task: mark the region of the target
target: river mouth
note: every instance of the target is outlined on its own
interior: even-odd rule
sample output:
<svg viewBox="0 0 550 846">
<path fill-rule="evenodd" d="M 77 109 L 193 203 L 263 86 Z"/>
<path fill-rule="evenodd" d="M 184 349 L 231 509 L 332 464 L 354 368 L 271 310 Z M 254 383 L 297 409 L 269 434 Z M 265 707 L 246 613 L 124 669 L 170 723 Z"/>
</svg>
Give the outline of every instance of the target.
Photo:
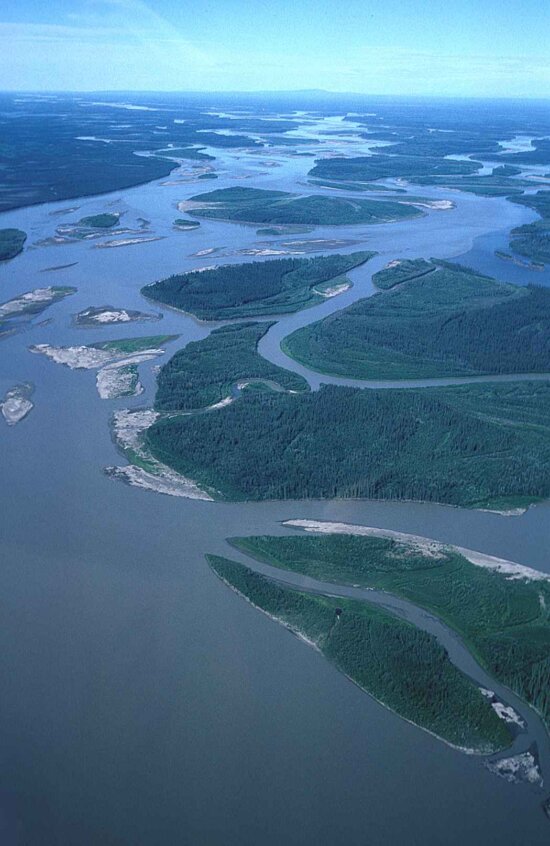
<svg viewBox="0 0 550 846">
<path fill-rule="evenodd" d="M 34 382 L 34 411 L 17 426 L 0 428 L 3 463 L 1 523 L 4 559 L 0 574 L 3 620 L 0 719 L 0 740 L 9 787 L 0 793 L 0 808 L 8 819 L 23 819 L 34 836 L 46 824 L 66 842 L 90 843 L 99 827 L 126 842 L 176 842 L 184 829 L 193 842 L 232 843 L 293 843 L 307 820 L 306 844 L 343 839 L 359 844 L 368 829 L 374 842 L 407 842 L 412 832 L 427 844 L 458 843 L 480 831 L 501 843 L 544 843 L 548 832 L 537 791 L 507 784 L 374 703 L 299 642 L 243 604 L 212 576 L 203 559 L 204 553 L 227 554 L 227 536 L 285 532 L 279 521 L 296 517 L 362 523 L 432 537 L 550 571 L 550 505 L 542 503 L 516 518 L 427 504 L 342 501 L 242 503 L 214 503 L 170 498 L 116 484 L 102 475 L 103 466 L 121 462 L 107 425 L 114 409 L 151 405 L 155 373 L 142 366 L 143 397 L 105 402 L 97 396 L 94 373 L 68 371 L 28 352 L 30 344 L 72 345 L 150 333 L 150 326 L 76 327 L 71 315 L 95 303 L 148 311 L 139 287 L 166 275 L 216 262 L 255 260 L 253 256 L 192 257 L 205 248 L 229 245 L 234 252 L 266 240 L 248 226 L 203 220 L 199 229 L 173 234 L 175 203 L 200 191 L 196 184 L 162 185 L 160 181 L 104 196 L 29 208 L 1 215 L 2 226 L 18 225 L 29 232 L 31 245 L 51 235 L 60 220 L 73 220 L 75 213 L 51 217 L 52 212 L 79 205 L 78 217 L 108 208 L 153 220 L 153 231 L 165 240 L 100 251 L 83 242 L 29 249 L 2 270 L 3 300 L 44 284 L 43 270 L 56 265 L 55 284 L 74 285 L 78 293 L 49 309 L 50 324 L 36 322 L 3 341 L 0 395 L 16 383 Z M 371 293 L 371 273 L 398 256 L 471 257 L 478 268 L 511 282 L 518 269 L 494 258 L 491 249 L 511 228 L 533 220 L 533 212 L 507 202 L 412 186 L 409 193 L 454 201 L 455 208 L 402 224 L 338 227 L 337 237 L 360 241 L 380 256 L 350 274 L 355 287 L 306 311 L 281 319 L 266 336 L 259 350 L 282 366 L 290 366 L 278 351 L 279 337 Z M 158 361 L 163 364 L 182 344 L 205 337 L 213 326 L 163 308 L 162 333 L 181 335 Z M 294 191 L 313 160 L 279 157 L 280 166 L 254 177 L 254 186 Z M 259 167 L 248 157 L 222 151 L 218 188 Z M 317 227 L 311 238 L 333 238 L 331 227 Z M 327 379 L 307 371 L 312 387 Z"/>
</svg>

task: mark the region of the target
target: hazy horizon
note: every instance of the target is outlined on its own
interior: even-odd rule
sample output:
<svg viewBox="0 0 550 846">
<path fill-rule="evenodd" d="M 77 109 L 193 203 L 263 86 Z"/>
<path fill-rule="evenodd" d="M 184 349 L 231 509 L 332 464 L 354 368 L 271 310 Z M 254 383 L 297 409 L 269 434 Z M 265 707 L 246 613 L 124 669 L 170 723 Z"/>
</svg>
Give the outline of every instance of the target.
<svg viewBox="0 0 550 846">
<path fill-rule="evenodd" d="M 130 91 L 231 93 L 324 89 L 332 93 L 390 96 L 513 98 L 547 99 L 550 88 L 550 62 L 546 45 L 550 42 L 550 7 L 539 0 L 526 0 L 521 4 L 491 0 L 459 0 L 451 7 L 438 0 L 421 9 L 413 0 L 351 0 L 343 7 L 332 0 L 282 0 L 275 6 L 266 0 L 258 0 L 252 11 L 242 0 L 215 0 L 208 4 L 183 5 L 173 0 L 158 0 L 154 5 L 143 0 L 53 0 L 46 6 L 36 0 L 27 0 L 0 12 L 0 77 L 3 89 L 13 92 L 60 92 Z"/>
</svg>

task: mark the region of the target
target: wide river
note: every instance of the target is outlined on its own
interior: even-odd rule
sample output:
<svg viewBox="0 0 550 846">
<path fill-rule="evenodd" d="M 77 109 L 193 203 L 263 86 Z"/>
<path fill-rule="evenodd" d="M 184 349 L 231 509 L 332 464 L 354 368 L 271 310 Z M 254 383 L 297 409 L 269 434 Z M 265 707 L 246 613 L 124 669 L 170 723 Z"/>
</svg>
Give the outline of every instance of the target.
<svg viewBox="0 0 550 846">
<path fill-rule="evenodd" d="M 167 309 L 161 322 L 91 329 L 74 327 L 70 316 L 90 304 L 156 310 L 139 295 L 140 286 L 170 273 L 220 262 L 252 260 L 235 253 L 261 241 L 254 227 L 210 221 L 191 232 L 174 232 L 175 203 L 200 191 L 234 184 L 299 190 L 313 159 L 217 151 L 218 182 L 153 183 L 110 195 L 30 208 L 0 215 L 0 226 L 18 226 L 30 233 L 26 252 L 0 269 L 1 300 L 46 284 L 75 285 L 79 293 L 55 305 L 27 329 L 1 341 L 0 394 L 19 381 L 35 383 L 34 410 L 17 427 L 0 426 L 2 469 L 0 601 L 2 608 L 0 679 L 0 841 L 4 846 L 198 844 L 202 846 L 312 846 L 316 844 L 506 844 L 548 844 L 550 826 L 539 806 L 546 793 L 528 786 L 510 784 L 487 771 L 478 758 L 460 754 L 377 704 L 302 642 L 243 602 L 214 576 L 205 563 L 204 552 L 227 553 L 226 536 L 284 531 L 278 521 L 294 517 L 362 523 L 436 538 L 550 571 L 550 505 L 543 504 L 514 517 L 426 504 L 349 501 L 224 504 L 167 497 L 107 479 L 103 467 L 123 462 L 112 441 L 108 422 L 115 408 L 150 405 L 155 385 L 150 365 L 142 367 L 146 393 L 134 400 L 104 401 L 97 396 L 93 371 L 71 371 L 27 351 L 31 343 L 71 344 L 173 331 L 182 337 L 167 347 L 166 359 L 182 344 L 205 336 L 212 327 Z M 413 187 L 412 194 L 455 201 L 455 208 L 397 224 L 331 228 L 282 239 L 340 238 L 359 242 L 341 250 L 374 249 L 381 255 L 353 273 L 354 289 L 311 309 L 281 320 L 266 337 L 261 350 L 272 359 L 288 363 L 277 346 L 284 334 L 372 292 L 371 273 L 390 259 L 407 256 L 458 257 L 508 281 L 549 283 L 548 273 L 533 273 L 493 257 L 493 249 L 506 249 L 508 230 L 537 216 L 505 200 Z M 57 225 L 108 209 L 125 212 L 124 225 L 145 217 L 161 240 L 119 248 L 96 249 L 93 242 L 32 246 L 53 234 Z M 207 258 L 190 254 L 214 247 L 224 248 Z M 48 267 L 78 262 L 66 270 L 43 272 Z M 346 140 L 330 139 L 331 149 L 344 149 Z M 314 388 L 324 379 L 307 372 Z M 78 211 L 51 214 L 78 205 Z"/>
</svg>

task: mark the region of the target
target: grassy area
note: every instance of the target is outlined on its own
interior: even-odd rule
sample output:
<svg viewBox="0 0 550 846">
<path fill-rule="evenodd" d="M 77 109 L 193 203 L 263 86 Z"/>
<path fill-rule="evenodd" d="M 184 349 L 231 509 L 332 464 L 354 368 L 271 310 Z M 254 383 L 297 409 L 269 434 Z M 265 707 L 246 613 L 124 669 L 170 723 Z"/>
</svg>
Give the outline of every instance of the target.
<svg viewBox="0 0 550 846">
<path fill-rule="evenodd" d="M 21 230 L 13 228 L 0 229 L 0 261 L 10 260 L 22 252 L 27 236 L 25 232 Z"/>
<path fill-rule="evenodd" d="M 321 195 L 302 196 L 279 191 L 269 191 L 247 188 L 228 188 L 194 196 L 190 199 L 197 204 L 190 213 L 199 217 L 256 223 L 333 225 L 368 224 L 384 223 L 422 215 L 421 211 L 411 206 L 392 200 L 354 199 Z"/>
<path fill-rule="evenodd" d="M 107 229 L 118 225 L 120 216 L 119 214 L 107 213 L 101 213 L 99 214 L 85 217 L 79 220 L 79 225 L 81 226 L 93 228 L 103 228 Z"/>
<path fill-rule="evenodd" d="M 392 261 L 384 268 L 373 275 L 372 280 L 376 287 L 385 290 L 393 288 L 397 285 L 425 275 L 436 270 L 436 265 L 421 258 L 419 259 L 404 259 Z"/>
<path fill-rule="evenodd" d="M 401 716 L 454 745 L 481 753 L 487 753 L 507 746 L 511 740 L 510 732 L 482 695 L 478 687 L 452 664 L 446 652 L 433 636 L 369 603 L 319 596 L 284 587 L 242 565 L 221 557 L 209 555 L 207 559 L 214 572 L 227 584 L 257 607 L 291 630 L 313 642 L 326 658 L 364 690 Z"/>
<path fill-rule="evenodd" d="M 257 345 L 272 323 L 239 323 L 218 328 L 203 340 L 189 343 L 184 349 L 179 350 L 159 372 L 155 408 L 160 411 L 186 410 L 203 408 L 218 402 L 231 395 L 232 388 L 237 382 L 263 379 L 276 383 L 286 390 L 299 391 L 308 390 L 308 383 L 300 376 L 270 363 L 258 354 Z"/>
<path fill-rule="evenodd" d="M 157 349 L 170 342 L 177 339 L 180 335 L 158 335 L 156 336 L 150 336 L 118 339 L 99 342 L 91 345 L 97 349 L 106 350 L 131 354 L 154 348 Z"/>
<path fill-rule="evenodd" d="M 518 288 L 443 262 L 434 273 L 432 264 L 420 261 L 395 266 L 375 275 L 373 282 L 386 286 L 403 282 L 399 289 L 358 301 L 347 308 L 294 332 L 283 341 L 282 348 L 291 357 L 319 372 L 363 379 L 413 379 L 507 373 L 550 372 L 550 290 L 533 286 Z"/>
<path fill-rule="evenodd" d="M 193 314 L 204 320 L 228 319 L 294 312 L 322 301 L 322 296 L 314 291 L 316 285 L 340 276 L 370 259 L 376 253 L 364 251 L 345 255 L 334 255 L 311 258 L 289 258 L 224 266 L 176 275 L 144 287 L 141 292 L 149 298 Z"/>
<path fill-rule="evenodd" d="M 550 582 L 543 580 L 511 579 L 502 574 L 473 564 L 452 548 L 423 549 L 421 545 L 380 537 L 366 537 L 334 534 L 330 535 L 299 537 L 257 537 L 232 539 L 234 545 L 257 558 L 280 568 L 307 575 L 319 580 L 380 589 L 406 599 L 434 613 L 460 634 L 468 646 L 495 677 L 537 708 L 550 728 Z"/>
<path fill-rule="evenodd" d="M 147 431 L 146 440 L 155 457 L 228 500 L 359 498 L 432 501 L 472 507 L 512 507 L 550 497 L 550 382 L 519 382 L 470 385 L 418 390 L 363 390 L 330 386 L 296 396 L 281 394 L 244 394 L 238 402 L 211 414 L 160 420 Z"/>
</svg>

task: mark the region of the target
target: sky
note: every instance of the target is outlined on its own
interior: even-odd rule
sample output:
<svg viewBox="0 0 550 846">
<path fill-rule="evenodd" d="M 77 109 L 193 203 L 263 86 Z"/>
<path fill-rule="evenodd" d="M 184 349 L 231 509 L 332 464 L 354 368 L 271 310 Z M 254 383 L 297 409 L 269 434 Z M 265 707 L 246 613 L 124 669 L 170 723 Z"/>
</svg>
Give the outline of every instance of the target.
<svg viewBox="0 0 550 846">
<path fill-rule="evenodd" d="M 316 89 L 382 95 L 403 95 L 550 98 L 550 0 L 284 0 L 64 0 L 4 0 L 0 5 L 0 90 L 50 90 L 235 91 Z"/>
</svg>

